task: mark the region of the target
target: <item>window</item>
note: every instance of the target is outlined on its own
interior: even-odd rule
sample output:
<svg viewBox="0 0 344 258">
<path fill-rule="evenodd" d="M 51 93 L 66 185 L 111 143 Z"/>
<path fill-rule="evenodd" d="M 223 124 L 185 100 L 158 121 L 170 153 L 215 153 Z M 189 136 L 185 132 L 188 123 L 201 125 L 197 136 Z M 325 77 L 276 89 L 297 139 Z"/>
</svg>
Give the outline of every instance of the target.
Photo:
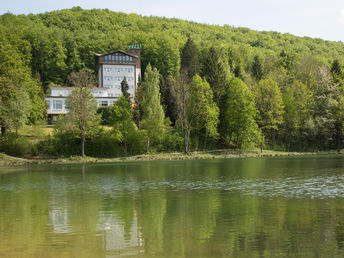
<svg viewBox="0 0 344 258">
<path fill-rule="evenodd" d="M 108 61 L 108 56 L 105 56 L 105 63 L 109 62 Z"/>
<path fill-rule="evenodd" d="M 61 100 L 53 100 L 53 109 L 56 110 L 62 110 L 62 105 L 63 101 Z"/>
<path fill-rule="evenodd" d="M 50 100 L 46 100 L 48 110 L 49 108 L 50 110 Z"/>
<path fill-rule="evenodd" d="M 110 81 L 114 78 L 111 76 L 104 76 L 104 80 L 109 81 Z"/>
<path fill-rule="evenodd" d="M 108 101 L 100 101 L 101 106 L 108 106 Z"/>
<path fill-rule="evenodd" d="M 108 97 L 113 97 L 113 93 L 108 93 Z"/>
<path fill-rule="evenodd" d="M 112 56 L 112 60 L 114 63 L 115 59 L 115 56 Z"/>
</svg>

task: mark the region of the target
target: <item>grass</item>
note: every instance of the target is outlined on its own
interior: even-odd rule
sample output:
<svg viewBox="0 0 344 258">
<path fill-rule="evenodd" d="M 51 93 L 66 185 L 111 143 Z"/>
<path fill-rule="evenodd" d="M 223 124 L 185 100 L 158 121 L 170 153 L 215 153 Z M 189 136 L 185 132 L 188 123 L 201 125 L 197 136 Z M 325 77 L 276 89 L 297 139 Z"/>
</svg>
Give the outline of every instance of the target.
<svg viewBox="0 0 344 258">
<path fill-rule="evenodd" d="M 26 159 L 13 157 L 0 153 L 0 166 L 16 166 L 34 164 L 67 164 L 90 163 L 108 163 L 127 162 L 169 160 L 186 160 L 209 159 L 225 159 L 234 158 L 257 157 L 271 157 L 294 156 L 334 155 L 343 154 L 343 152 L 339 153 L 337 151 L 317 152 L 288 152 L 265 150 L 261 152 L 258 150 L 251 150 L 246 152 L 242 152 L 237 150 L 217 150 L 202 152 L 194 152 L 187 154 L 177 152 L 169 153 L 160 153 L 146 154 L 127 157 L 111 158 L 103 158 L 87 157 L 83 160 L 81 156 L 72 156 L 67 158 L 49 159 Z"/>
</svg>

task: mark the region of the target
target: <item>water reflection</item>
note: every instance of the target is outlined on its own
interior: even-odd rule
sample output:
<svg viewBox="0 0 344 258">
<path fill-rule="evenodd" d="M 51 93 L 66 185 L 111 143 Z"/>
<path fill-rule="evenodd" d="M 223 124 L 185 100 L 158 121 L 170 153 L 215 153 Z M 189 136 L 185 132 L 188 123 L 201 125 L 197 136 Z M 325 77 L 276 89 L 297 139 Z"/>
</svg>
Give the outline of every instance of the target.
<svg viewBox="0 0 344 258">
<path fill-rule="evenodd" d="M 158 162 L 109 165 L 56 166 L 24 173 L 0 174 L 0 256 L 9 257 L 23 256 L 28 257 L 50 256 L 77 257 L 163 257 L 257 257 L 261 256 L 280 257 L 343 257 L 344 233 L 344 159 L 330 159 L 304 159 L 259 159 L 181 162 Z"/>
<path fill-rule="evenodd" d="M 102 241 L 104 250 L 109 251 L 122 251 L 121 254 L 124 255 L 136 255 L 140 253 L 140 250 L 135 249 L 138 247 L 142 247 L 143 245 L 142 234 L 139 229 L 138 224 L 137 217 L 135 216 L 133 217 L 130 232 L 126 232 L 125 228 L 121 220 L 116 217 L 112 212 L 101 211 L 99 214 L 99 219 L 98 230 L 102 231 Z"/>
</svg>

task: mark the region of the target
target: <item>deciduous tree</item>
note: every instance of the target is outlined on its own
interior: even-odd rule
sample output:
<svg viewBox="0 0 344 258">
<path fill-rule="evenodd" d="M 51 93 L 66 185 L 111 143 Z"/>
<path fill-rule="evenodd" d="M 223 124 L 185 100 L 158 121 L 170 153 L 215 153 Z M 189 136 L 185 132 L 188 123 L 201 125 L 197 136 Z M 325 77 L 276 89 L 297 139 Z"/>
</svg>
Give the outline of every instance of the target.
<svg viewBox="0 0 344 258">
<path fill-rule="evenodd" d="M 145 75 L 144 80 L 142 83 L 142 113 L 141 128 L 146 129 L 148 137 L 147 140 L 147 150 L 149 153 L 150 149 L 151 141 L 157 140 L 162 134 L 164 130 L 164 113 L 163 108 L 160 102 L 159 81 L 159 73 L 156 68 L 152 69 L 150 63 L 145 70 Z"/>
<path fill-rule="evenodd" d="M 67 98 L 66 102 L 66 106 L 69 111 L 66 116 L 66 120 L 70 123 L 71 128 L 76 134 L 80 136 L 81 140 L 81 154 L 84 159 L 85 157 L 85 152 L 84 147 L 86 134 L 90 132 L 98 126 L 100 121 L 100 117 L 97 113 L 97 103 L 95 97 L 92 95 L 91 90 L 95 85 L 95 77 L 91 71 L 85 69 L 78 72 L 74 72 L 70 74 L 69 79 L 70 84 L 75 87 L 72 92 Z"/>
</svg>

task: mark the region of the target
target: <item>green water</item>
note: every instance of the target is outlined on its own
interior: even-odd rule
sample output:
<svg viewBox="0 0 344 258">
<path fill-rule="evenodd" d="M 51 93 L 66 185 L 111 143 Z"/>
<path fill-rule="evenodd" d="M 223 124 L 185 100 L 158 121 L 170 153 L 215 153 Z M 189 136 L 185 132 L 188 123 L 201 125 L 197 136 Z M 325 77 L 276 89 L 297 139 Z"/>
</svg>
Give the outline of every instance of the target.
<svg viewBox="0 0 344 258">
<path fill-rule="evenodd" d="M 344 257 L 344 158 L 338 157 L 238 159 L 222 160 L 152 162 L 117 164 L 39 166 L 24 168 L 0 168 L 0 257 Z"/>
</svg>

